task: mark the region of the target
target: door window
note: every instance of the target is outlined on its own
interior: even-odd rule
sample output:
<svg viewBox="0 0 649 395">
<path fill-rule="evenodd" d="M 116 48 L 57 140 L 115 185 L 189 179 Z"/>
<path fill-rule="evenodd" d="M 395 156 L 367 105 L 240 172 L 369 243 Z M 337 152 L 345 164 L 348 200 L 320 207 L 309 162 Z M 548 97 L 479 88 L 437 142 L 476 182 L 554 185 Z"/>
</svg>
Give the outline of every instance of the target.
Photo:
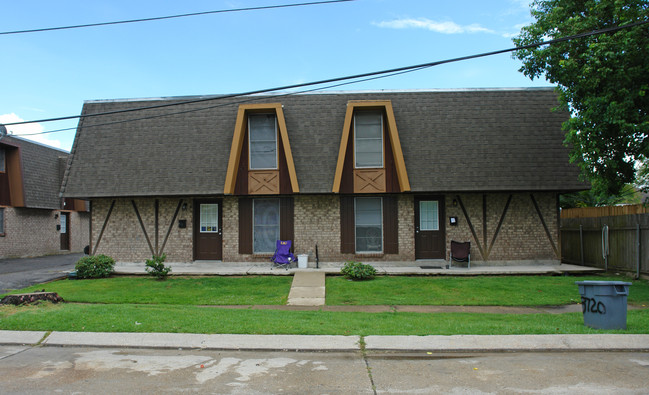
<svg viewBox="0 0 649 395">
<path fill-rule="evenodd" d="M 419 213 L 420 217 L 419 219 L 420 231 L 435 231 L 439 230 L 439 220 L 438 201 L 419 201 Z"/>
<path fill-rule="evenodd" d="M 67 214 L 63 214 L 63 212 L 60 216 L 60 233 L 62 234 L 66 234 L 67 232 Z"/>
<path fill-rule="evenodd" d="M 219 228 L 218 217 L 219 204 L 200 204 L 200 233 L 217 233 Z"/>
</svg>

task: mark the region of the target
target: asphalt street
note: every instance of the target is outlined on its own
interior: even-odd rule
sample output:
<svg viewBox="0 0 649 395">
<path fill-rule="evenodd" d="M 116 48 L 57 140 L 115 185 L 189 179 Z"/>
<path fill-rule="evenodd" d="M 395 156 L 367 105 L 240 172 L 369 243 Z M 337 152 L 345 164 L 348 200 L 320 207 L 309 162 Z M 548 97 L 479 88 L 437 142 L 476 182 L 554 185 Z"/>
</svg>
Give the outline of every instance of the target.
<svg viewBox="0 0 649 395">
<path fill-rule="evenodd" d="M 600 394 L 605 393 L 628 394 L 646 394 L 649 387 L 649 352 L 567 352 L 453 353 L 410 352 L 406 353 L 374 352 L 289 352 L 267 351 L 226 351 L 191 349 L 154 349 L 70 347 L 0 346 L 0 387 L 4 394 L 87 393 L 173 393 L 179 392 L 233 394 L 375 394 L 391 393 L 504 394 L 532 393 L 537 394 Z"/>
<path fill-rule="evenodd" d="M 23 288 L 32 285 L 50 281 L 59 278 L 65 277 L 68 272 L 74 270 L 75 264 L 84 254 L 80 253 L 71 254 L 55 255 L 30 258 L 0 259 L 0 294 L 5 293 L 11 290 Z"/>
</svg>

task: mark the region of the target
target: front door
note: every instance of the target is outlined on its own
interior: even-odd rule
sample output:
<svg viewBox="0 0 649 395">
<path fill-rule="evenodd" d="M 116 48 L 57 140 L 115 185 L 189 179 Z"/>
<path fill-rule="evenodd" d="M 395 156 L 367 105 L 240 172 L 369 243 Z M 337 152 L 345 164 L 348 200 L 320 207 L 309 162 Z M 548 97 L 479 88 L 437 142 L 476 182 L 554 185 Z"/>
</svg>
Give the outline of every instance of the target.
<svg viewBox="0 0 649 395">
<path fill-rule="evenodd" d="M 194 202 L 194 260 L 222 260 L 222 202 L 219 200 L 198 200 Z"/>
<path fill-rule="evenodd" d="M 70 228 L 69 213 L 61 212 L 60 215 L 60 250 L 70 250 Z"/>
<path fill-rule="evenodd" d="M 415 197 L 414 201 L 415 203 L 414 211 L 415 217 L 415 255 L 416 259 L 446 259 L 446 250 L 445 246 L 446 242 L 444 214 L 444 201 L 443 197 Z"/>
</svg>

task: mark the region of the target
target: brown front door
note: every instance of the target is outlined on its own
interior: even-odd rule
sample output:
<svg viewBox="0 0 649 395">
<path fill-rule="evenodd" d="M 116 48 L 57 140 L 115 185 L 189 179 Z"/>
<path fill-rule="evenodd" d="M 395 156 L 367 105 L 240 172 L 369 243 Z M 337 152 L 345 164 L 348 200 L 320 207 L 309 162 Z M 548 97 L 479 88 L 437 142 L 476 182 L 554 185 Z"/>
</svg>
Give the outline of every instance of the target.
<svg viewBox="0 0 649 395">
<path fill-rule="evenodd" d="M 194 213 L 193 217 L 194 229 L 194 260 L 222 260 L 222 200 L 196 200 L 194 203 Z"/>
<path fill-rule="evenodd" d="M 415 197 L 415 205 L 414 209 L 415 217 L 415 255 L 416 259 L 446 259 L 446 251 L 445 247 L 446 241 L 445 228 L 444 201 L 443 197 Z"/>
<path fill-rule="evenodd" d="M 60 250 L 70 250 L 70 226 L 69 213 L 61 212 L 60 215 Z"/>
</svg>

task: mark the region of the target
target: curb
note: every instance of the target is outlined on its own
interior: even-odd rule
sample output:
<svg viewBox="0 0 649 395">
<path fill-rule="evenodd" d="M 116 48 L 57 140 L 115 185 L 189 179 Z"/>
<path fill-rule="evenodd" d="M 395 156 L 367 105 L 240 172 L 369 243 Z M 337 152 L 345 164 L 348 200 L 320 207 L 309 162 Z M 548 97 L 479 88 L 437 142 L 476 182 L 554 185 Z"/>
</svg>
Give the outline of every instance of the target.
<svg viewBox="0 0 649 395">
<path fill-rule="evenodd" d="M 213 334 L 147 333 L 53 332 L 45 337 L 49 332 L 39 331 L 0 331 L 0 345 L 33 345 L 67 347 L 109 347 L 167 349 L 193 349 L 245 351 L 357 352 L 361 351 L 378 353 L 383 352 L 517 352 L 603 351 L 644 352 L 649 351 L 649 335 L 641 334 L 532 335 L 463 335 L 441 336 L 437 335 L 425 336 L 367 336 L 363 338 L 364 346 L 361 346 L 361 336 L 296 335 L 259 335 Z"/>
<path fill-rule="evenodd" d="M 441 336 L 368 336 L 364 338 L 366 351 L 417 351 L 440 352 L 544 352 L 567 351 L 649 351 L 649 335 L 587 334 L 578 334 L 576 335 L 463 335 Z"/>
</svg>

